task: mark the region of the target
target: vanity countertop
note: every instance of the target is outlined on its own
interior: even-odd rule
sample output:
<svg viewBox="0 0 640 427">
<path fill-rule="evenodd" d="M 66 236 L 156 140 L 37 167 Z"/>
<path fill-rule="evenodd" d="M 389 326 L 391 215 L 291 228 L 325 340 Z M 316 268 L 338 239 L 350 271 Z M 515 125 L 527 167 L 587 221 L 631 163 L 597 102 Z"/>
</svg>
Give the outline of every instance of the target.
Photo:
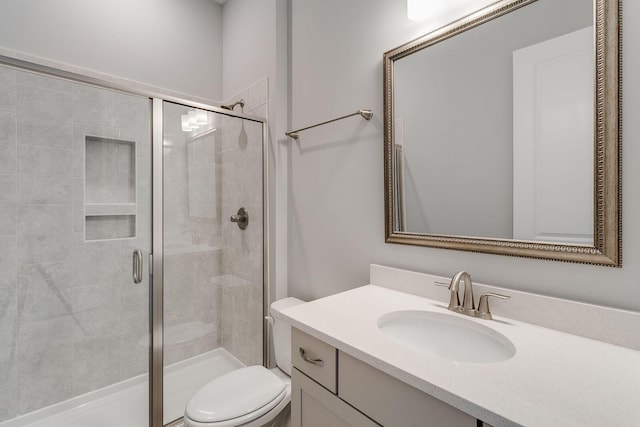
<svg viewBox="0 0 640 427">
<path fill-rule="evenodd" d="M 640 426 L 640 352 L 630 349 L 497 316 L 492 320 L 476 319 L 451 312 L 440 302 L 374 285 L 367 285 L 284 310 L 283 314 L 295 327 L 380 370 L 496 427 L 513 425 L 557 427 L 586 426 Z M 421 310 L 444 313 L 478 322 L 501 333 L 512 341 L 516 348 L 515 357 L 495 363 L 477 363 L 455 362 L 408 350 L 384 336 L 377 327 L 379 316 L 398 310 Z"/>
</svg>

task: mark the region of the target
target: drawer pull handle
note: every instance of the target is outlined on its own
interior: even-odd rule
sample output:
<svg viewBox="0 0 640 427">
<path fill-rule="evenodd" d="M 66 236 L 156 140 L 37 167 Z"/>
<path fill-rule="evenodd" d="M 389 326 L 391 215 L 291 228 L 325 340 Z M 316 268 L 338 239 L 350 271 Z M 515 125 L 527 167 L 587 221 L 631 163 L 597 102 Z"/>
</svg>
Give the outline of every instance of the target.
<svg viewBox="0 0 640 427">
<path fill-rule="evenodd" d="M 315 359 L 309 358 L 306 354 L 304 349 L 299 347 L 299 351 L 300 355 L 304 361 L 321 367 L 324 367 L 324 361 L 321 359 Z"/>
</svg>

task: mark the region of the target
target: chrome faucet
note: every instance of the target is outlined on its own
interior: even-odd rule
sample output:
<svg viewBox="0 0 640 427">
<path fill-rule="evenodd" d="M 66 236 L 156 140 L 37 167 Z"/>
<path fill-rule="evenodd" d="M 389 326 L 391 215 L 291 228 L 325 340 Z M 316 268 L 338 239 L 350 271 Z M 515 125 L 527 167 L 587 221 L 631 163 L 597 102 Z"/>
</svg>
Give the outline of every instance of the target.
<svg viewBox="0 0 640 427">
<path fill-rule="evenodd" d="M 464 282 L 464 290 L 462 306 L 458 310 L 465 312 L 472 310 L 475 310 L 475 305 L 473 293 L 473 286 L 470 274 L 465 271 L 460 271 L 454 275 L 452 279 L 450 284 L 450 288 L 453 293 L 454 289 L 459 295 L 459 289 L 460 281 L 463 280 Z"/>
<path fill-rule="evenodd" d="M 473 285 L 470 274 L 465 271 L 460 271 L 453 276 L 450 283 L 434 282 L 436 286 L 444 286 L 448 288 L 450 292 L 450 299 L 448 309 L 455 312 L 488 320 L 493 318 L 489 309 L 488 298 L 493 297 L 504 299 L 509 299 L 509 296 L 493 293 L 483 293 L 480 297 L 478 306 L 476 309 L 474 298 L 473 289 Z M 461 279 L 464 283 L 464 291 L 462 301 L 461 305 L 459 291 Z"/>
</svg>

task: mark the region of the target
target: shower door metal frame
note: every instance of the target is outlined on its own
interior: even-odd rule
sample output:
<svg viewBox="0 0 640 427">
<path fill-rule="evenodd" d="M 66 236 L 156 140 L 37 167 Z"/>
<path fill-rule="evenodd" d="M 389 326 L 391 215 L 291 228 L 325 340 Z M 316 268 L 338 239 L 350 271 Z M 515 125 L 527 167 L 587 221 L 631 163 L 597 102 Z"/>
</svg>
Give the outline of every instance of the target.
<svg viewBox="0 0 640 427">
<path fill-rule="evenodd" d="M 268 250 L 269 246 L 269 172 L 268 149 L 269 143 L 266 119 L 251 115 L 228 110 L 209 104 L 165 94 L 160 90 L 152 90 L 145 86 L 112 76 L 113 82 L 92 76 L 92 71 L 73 67 L 73 71 L 69 71 L 69 65 L 46 60 L 47 65 L 39 63 L 37 57 L 22 56 L 33 60 L 29 61 L 0 54 L 0 64 L 87 84 L 149 98 L 152 102 L 152 138 L 151 143 L 152 173 L 152 232 L 151 243 L 152 251 L 149 255 L 149 326 L 150 332 L 149 359 L 149 427 L 163 427 L 163 273 L 163 111 L 163 102 L 165 101 L 252 121 L 262 123 L 263 214 L 263 364 L 269 367 L 270 343 L 268 337 L 268 325 L 264 317 L 268 315 L 270 301 L 269 270 Z M 86 71 L 86 75 L 75 70 Z"/>
<path fill-rule="evenodd" d="M 150 328 L 149 367 L 149 427 L 163 427 L 163 406 L 164 380 L 163 376 L 164 360 L 163 355 L 164 321 L 164 291 L 163 280 L 164 242 L 163 237 L 164 215 L 164 208 L 163 185 L 164 181 L 163 168 L 164 162 L 162 145 L 164 124 L 163 115 L 163 99 L 153 97 L 152 105 L 152 228 L 152 258 L 150 264 L 149 324 Z"/>
<path fill-rule="evenodd" d="M 251 115 L 232 113 L 231 111 L 208 105 L 182 100 L 153 97 L 152 155 L 153 161 L 152 170 L 153 228 L 152 285 L 150 299 L 150 318 L 151 340 L 149 364 L 150 368 L 149 394 L 150 400 L 149 413 L 150 427 L 163 427 L 163 370 L 164 366 L 163 349 L 163 300 L 164 294 L 163 271 L 163 215 L 164 211 L 163 174 L 163 137 L 164 121 L 163 114 L 165 101 L 191 108 L 197 108 L 252 121 L 262 123 L 262 131 L 263 223 L 263 346 L 263 365 L 269 367 L 270 342 L 268 332 L 268 322 L 264 319 L 268 314 L 270 302 L 269 273 L 269 260 L 268 256 L 269 240 L 268 226 L 269 222 L 269 197 L 268 134 L 266 120 Z"/>
<path fill-rule="evenodd" d="M 163 171 L 164 158 L 163 153 L 164 101 L 192 108 L 196 108 L 261 123 L 262 131 L 263 223 L 263 336 L 263 365 L 269 366 L 270 343 L 268 336 L 268 324 L 265 319 L 268 314 L 270 300 L 268 247 L 269 249 L 269 198 L 268 133 L 265 119 L 245 114 L 240 114 L 221 108 L 182 99 L 153 97 L 152 152 L 153 163 L 152 168 L 153 230 L 152 283 L 150 299 L 150 318 L 151 342 L 149 364 L 150 368 L 149 395 L 150 402 L 149 409 L 150 427 L 160 427 L 164 426 L 163 413 L 163 372 L 164 366 L 163 347 L 163 302 L 164 294 L 163 271 L 163 225 L 164 203 L 163 182 L 164 178 Z"/>
</svg>

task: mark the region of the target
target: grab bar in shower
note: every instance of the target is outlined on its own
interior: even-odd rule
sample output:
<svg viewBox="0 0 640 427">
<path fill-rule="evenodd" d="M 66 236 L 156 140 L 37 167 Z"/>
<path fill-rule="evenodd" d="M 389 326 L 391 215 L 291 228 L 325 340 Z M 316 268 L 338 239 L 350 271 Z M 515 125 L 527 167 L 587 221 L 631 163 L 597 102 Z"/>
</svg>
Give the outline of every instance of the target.
<svg viewBox="0 0 640 427">
<path fill-rule="evenodd" d="M 292 131 L 286 132 L 286 135 L 294 139 L 298 139 L 299 135 L 299 132 L 303 131 L 323 125 L 357 115 L 359 115 L 366 120 L 370 120 L 372 118 L 373 114 L 372 110 L 361 109 L 353 113 L 349 114 L 330 120 Z"/>
</svg>

